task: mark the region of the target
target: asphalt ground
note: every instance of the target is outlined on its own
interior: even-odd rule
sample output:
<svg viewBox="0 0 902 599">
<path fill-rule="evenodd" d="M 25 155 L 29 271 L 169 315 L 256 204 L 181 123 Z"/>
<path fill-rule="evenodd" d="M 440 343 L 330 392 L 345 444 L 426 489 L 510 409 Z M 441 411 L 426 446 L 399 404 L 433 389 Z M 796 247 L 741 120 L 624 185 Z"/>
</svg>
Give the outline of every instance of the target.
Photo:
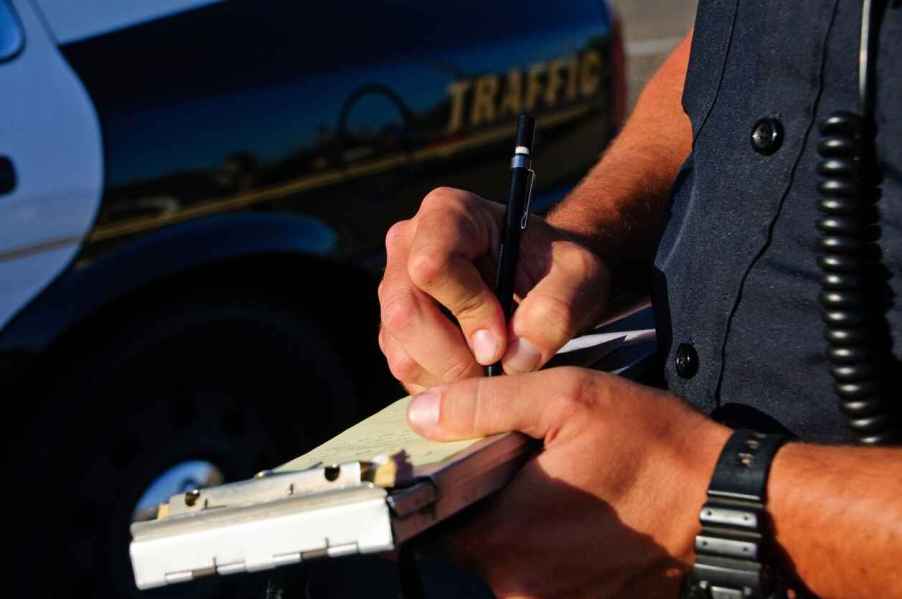
<svg viewBox="0 0 902 599">
<path fill-rule="evenodd" d="M 647 80 L 652 76 L 671 50 L 688 31 L 691 27 L 696 13 L 697 0 L 613 0 L 613 4 L 623 20 L 628 68 L 628 79 L 630 106 L 633 106 L 638 95 Z"/>
</svg>

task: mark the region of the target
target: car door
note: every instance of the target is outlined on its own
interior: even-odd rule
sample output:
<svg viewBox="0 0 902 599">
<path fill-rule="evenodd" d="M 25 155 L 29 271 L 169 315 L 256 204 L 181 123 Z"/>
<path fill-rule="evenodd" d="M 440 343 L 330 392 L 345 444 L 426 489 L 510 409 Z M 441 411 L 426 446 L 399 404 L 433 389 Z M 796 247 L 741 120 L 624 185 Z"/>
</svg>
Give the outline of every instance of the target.
<svg viewBox="0 0 902 599">
<path fill-rule="evenodd" d="M 60 55 L 35 8 L 28 0 L 0 0 L 0 160 L 0 328 L 64 269 L 73 259 L 84 236 L 91 226 L 99 204 L 102 180 L 102 158 L 100 132 L 92 105 L 80 82 Z"/>
</svg>

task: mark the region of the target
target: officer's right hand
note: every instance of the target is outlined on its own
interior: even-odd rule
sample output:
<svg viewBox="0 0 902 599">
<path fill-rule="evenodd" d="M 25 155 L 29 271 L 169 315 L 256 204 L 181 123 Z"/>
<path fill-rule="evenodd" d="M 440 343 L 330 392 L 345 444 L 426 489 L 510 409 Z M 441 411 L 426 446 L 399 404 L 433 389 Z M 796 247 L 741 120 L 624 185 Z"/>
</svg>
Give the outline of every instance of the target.
<svg viewBox="0 0 902 599">
<path fill-rule="evenodd" d="M 386 235 L 387 265 L 379 290 L 382 324 L 379 335 L 380 346 L 393 374 L 410 391 L 481 375 L 484 367 L 501 360 L 506 373 L 522 373 L 539 369 L 575 334 L 598 320 L 605 308 L 610 274 L 596 255 L 566 235 L 535 216 L 523 237 L 515 288 L 520 302 L 508 326 L 493 291 L 496 254 L 501 233 L 504 207 L 465 191 L 441 187 L 427 194 L 413 219 L 396 223 Z M 457 324 L 442 313 L 441 305 L 455 317 Z"/>
</svg>

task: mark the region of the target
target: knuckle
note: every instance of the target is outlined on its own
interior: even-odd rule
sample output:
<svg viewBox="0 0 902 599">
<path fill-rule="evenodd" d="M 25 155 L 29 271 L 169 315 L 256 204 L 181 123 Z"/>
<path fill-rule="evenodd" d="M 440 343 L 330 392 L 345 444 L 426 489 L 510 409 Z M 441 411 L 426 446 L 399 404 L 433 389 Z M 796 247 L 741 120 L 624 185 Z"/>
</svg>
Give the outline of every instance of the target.
<svg viewBox="0 0 902 599">
<path fill-rule="evenodd" d="M 448 258 L 440 254 L 427 251 L 421 251 L 411 257 L 408 266 L 408 274 L 413 282 L 419 287 L 424 289 L 432 287 L 435 283 L 443 277 L 447 270 L 448 266 Z"/>
<path fill-rule="evenodd" d="M 471 366 L 469 362 L 457 360 L 459 361 L 453 361 L 444 369 L 439 378 L 444 382 L 449 383 L 459 381 L 465 378 L 469 373 Z"/>
<path fill-rule="evenodd" d="M 449 204 L 461 202 L 462 196 L 466 196 L 466 192 L 455 188 L 444 186 L 440 186 L 427 193 L 422 202 L 422 207 L 426 208 L 441 207 L 445 207 Z"/>
<path fill-rule="evenodd" d="M 390 252 L 399 246 L 406 236 L 410 221 L 402 220 L 391 226 L 386 233 L 385 242 L 386 249 Z"/>
<path fill-rule="evenodd" d="M 399 331 L 407 329 L 414 325 L 418 307 L 416 300 L 410 292 L 401 292 L 394 295 L 382 303 L 382 325 L 389 331 Z"/>
<path fill-rule="evenodd" d="M 562 241 L 559 249 L 561 260 L 567 269 L 578 277 L 585 279 L 592 279 L 596 277 L 601 273 L 602 267 L 600 259 L 593 253 L 580 245 L 569 241 Z"/>
<path fill-rule="evenodd" d="M 400 353 L 394 353 L 387 357 L 388 366 L 390 371 L 395 378 L 401 381 L 413 381 L 419 373 L 420 369 L 419 365 L 411 358 L 408 355 Z"/>
<path fill-rule="evenodd" d="M 447 208 L 442 210 L 435 210 L 423 215 L 419 221 L 414 248 L 419 250 L 432 249 L 447 255 L 465 255 L 470 253 L 474 247 L 483 245 L 483 240 L 487 238 L 488 233 L 481 222 L 485 220 L 476 218 L 472 209 L 453 209 Z"/>
<path fill-rule="evenodd" d="M 558 368 L 557 377 L 557 387 L 558 391 L 555 396 L 556 410 L 561 421 L 581 411 L 593 403 L 595 398 L 594 378 L 589 370 L 573 367 Z"/>
<path fill-rule="evenodd" d="M 496 394 L 492 393 L 490 379 L 483 377 L 474 379 L 475 390 L 473 394 L 474 400 L 470 415 L 469 430 L 480 432 L 492 430 L 498 428 L 492 424 L 504 420 L 504 413 L 510 409 L 500 400 Z"/>
<path fill-rule="evenodd" d="M 455 306 L 451 307 L 455 317 L 460 321 L 468 321 L 476 318 L 482 314 L 485 304 L 482 297 L 478 294 L 472 295 L 465 295 L 460 298 Z"/>
<path fill-rule="evenodd" d="M 536 330 L 546 339 L 557 343 L 566 340 L 571 334 L 573 326 L 573 315 L 569 304 L 552 296 L 543 295 L 534 298 L 527 308 L 526 321 L 530 327 Z"/>
</svg>

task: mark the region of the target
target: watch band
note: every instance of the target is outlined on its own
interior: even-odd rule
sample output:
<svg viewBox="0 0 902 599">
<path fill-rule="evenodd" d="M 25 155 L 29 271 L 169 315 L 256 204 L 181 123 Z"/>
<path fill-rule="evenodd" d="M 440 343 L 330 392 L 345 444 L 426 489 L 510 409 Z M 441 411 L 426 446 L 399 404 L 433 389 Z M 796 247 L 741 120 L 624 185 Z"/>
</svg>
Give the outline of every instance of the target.
<svg viewBox="0 0 902 599">
<path fill-rule="evenodd" d="M 730 437 L 720 455 L 707 494 L 707 500 L 700 512 L 701 532 L 695 539 L 696 560 L 688 577 L 684 596 L 694 599 L 762 599 L 779 596 L 772 569 L 766 563 L 770 531 L 765 507 L 767 480 L 773 457 L 787 439 L 779 435 L 767 435 L 747 430 L 737 430 Z"/>
</svg>

